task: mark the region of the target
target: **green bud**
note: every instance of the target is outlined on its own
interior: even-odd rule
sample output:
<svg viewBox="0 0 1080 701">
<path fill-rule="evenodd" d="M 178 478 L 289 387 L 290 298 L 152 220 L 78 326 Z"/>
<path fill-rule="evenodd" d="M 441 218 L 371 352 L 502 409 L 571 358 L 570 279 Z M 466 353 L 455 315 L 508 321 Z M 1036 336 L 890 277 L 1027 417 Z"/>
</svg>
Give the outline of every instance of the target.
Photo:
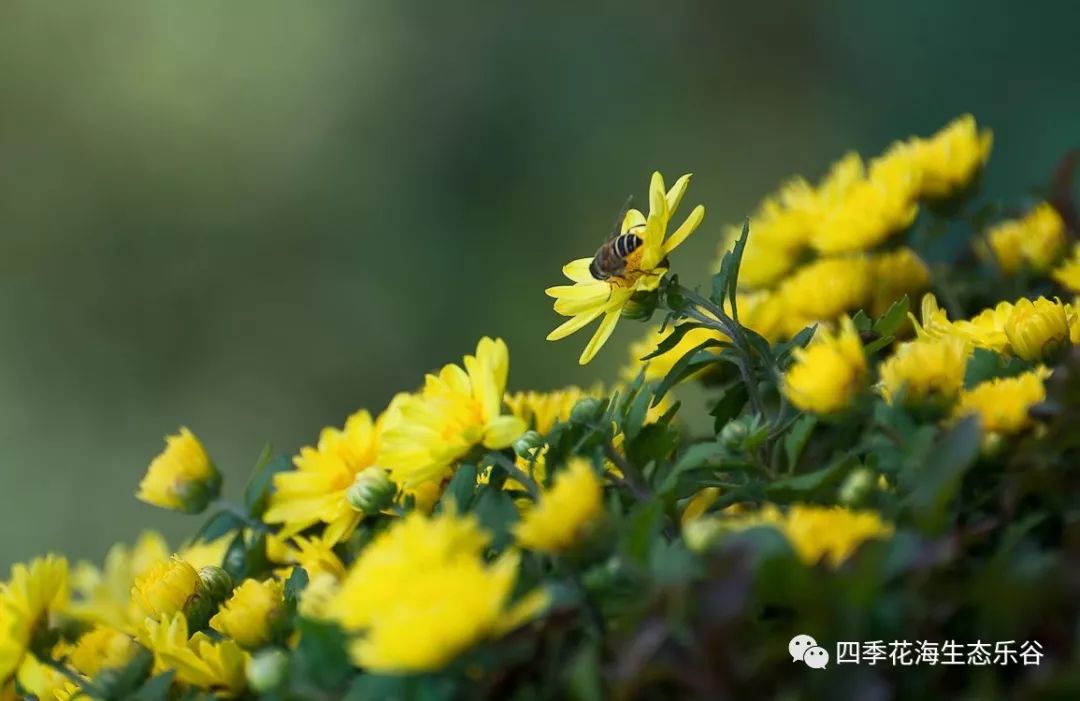
<svg viewBox="0 0 1080 701">
<path fill-rule="evenodd" d="M 376 515 L 391 505 L 397 490 L 396 486 L 389 478 L 387 471 L 378 467 L 368 467 L 357 474 L 353 484 L 349 488 L 346 493 L 346 500 L 355 510 L 370 516 Z"/>
<path fill-rule="evenodd" d="M 839 499 L 842 504 L 850 508 L 866 506 L 876 489 L 877 476 L 875 472 L 867 468 L 859 468 L 852 471 L 846 478 L 839 491 Z"/>
<path fill-rule="evenodd" d="M 188 623 L 189 630 L 193 632 L 205 629 L 208 625 L 210 619 L 217 610 L 218 604 L 204 586 L 200 586 L 195 594 L 190 597 L 184 606 L 183 611 Z"/>
<path fill-rule="evenodd" d="M 572 409 L 570 415 L 571 422 L 582 424 L 586 424 L 591 423 L 600 417 L 606 407 L 606 401 L 591 397 L 584 397 L 577 402 Z"/>
<path fill-rule="evenodd" d="M 543 436 L 534 430 L 527 431 L 513 443 L 513 448 L 516 454 L 523 458 L 530 458 L 534 452 L 544 446 L 545 440 Z"/>
<path fill-rule="evenodd" d="M 634 294 L 624 307 L 621 313 L 622 317 L 637 321 L 648 321 L 652 316 L 658 304 L 659 295 L 654 291 Z"/>
<path fill-rule="evenodd" d="M 214 602 L 219 603 L 224 602 L 231 594 L 233 587 L 233 581 L 231 576 L 225 570 L 220 567 L 214 566 L 207 566 L 202 568 L 198 571 L 199 577 L 206 591 Z"/>
<path fill-rule="evenodd" d="M 212 473 L 203 480 L 192 480 L 184 482 L 177 487 L 177 494 L 181 504 L 179 511 L 186 514 L 198 514 L 203 512 L 209 504 L 219 497 L 222 484 L 222 478 L 211 462 L 210 467 Z"/>
<path fill-rule="evenodd" d="M 741 448 L 746 440 L 750 433 L 750 426 L 745 418 L 740 418 L 729 421 L 721 430 L 719 438 L 721 444 L 728 449 L 735 450 Z"/>
<path fill-rule="evenodd" d="M 276 649 L 269 649 L 257 653 L 248 660 L 246 667 L 246 676 L 251 690 L 258 694 L 263 694 L 271 692 L 281 687 L 286 678 L 288 669 L 288 658 L 283 651 Z"/>
</svg>

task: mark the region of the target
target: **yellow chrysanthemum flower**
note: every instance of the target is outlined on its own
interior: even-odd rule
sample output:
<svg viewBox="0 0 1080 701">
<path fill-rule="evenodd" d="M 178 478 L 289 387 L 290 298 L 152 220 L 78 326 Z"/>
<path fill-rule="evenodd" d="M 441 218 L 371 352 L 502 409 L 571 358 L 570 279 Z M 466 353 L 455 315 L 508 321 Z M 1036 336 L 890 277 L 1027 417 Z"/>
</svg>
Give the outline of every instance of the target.
<svg viewBox="0 0 1080 701">
<path fill-rule="evenodd" d="M 131 548 L 121 543 L 114 545 L 107 551 L 103 568 L 99 569 L 90 563 L 81 563 L 76 566 L 72 578 L 72 587 L 75 593 L 69 612 L 74 617 L 128 631 L 133 624 L 141 622 L 141 616 L 131 600 L 131 590 L 135 580 L 157 564 L 166 561 L 171 554 L 163 537 L 155 531 L 144 531 Z"/>
<path fill-rule="evenodd" d="M 603 389 L 598 386 L 585 390 L 576 386 L 569 386 L 562 389 L 545 392 L 530 391 L 507 394 L 504 401 L 510 412 L 525 422 L 528 427 L 543 435 L 548 434 L 556 423 L 567 421 L 575 404 L 582 398 L 603 396 Z"/>
<path fill-rule="evenodd" d="M 582 535 L 599 518 L 603 511 L 601 483 L 587 460 L 577 458 L 570 461 L 565 469 L 556 475 L 552 487 L 544 490 L 538 503 L 524 513 L 522 519 L 515 527 L 515 533 L 518 543 L 523 547 L 543 552 L 556 553 L 569 549 L 579 541 Z"/>
<path fill-rule="evenodd" d="M 839 330 L 835 333 L 823 327 L 818 328 L 810 344 L 806 348 L 794 350 L 794 363 L 785 373 L 783 387 L 785 393 L 795 407 L 820 414 L 832 414 L 848 407 L 860 389 L 867 373 L 867 365 L 860 337 L 851 319 L 845 316 L 841 320 Z"/>
<path fill-rule="evenodd" d="M 813 229 L 812 203 L 816 195 L 811 185 L 802 178 L 793 178 L 783 185 L 778 193 L 765 198 L 750 218 L 750 232 L 744 249 L 739 272 L 739 284 L 741 288 L 752 289 L 771 286 L 797 265 L 808 245 Z M 741 235 L 742 225 L 727 227 L 714 268 L 716 273 L 725 253 L 731 250 Z"/>
<path fill-rule="evenodd" d="M 987 232 L 985 243 L 975 249 L 983 255 L 992 255 L 1003 273 L 1011 275 L 1024 268 L 1041 273 L 1048 271 L 1056 264 L 1065 252 L 1066 240 L 1064 220 L 1054 207 L 1048 203 L 1042 201 L 1022 218 L 999 223 Z"/>
<path fill-rule="evenodd" d="M 704 216 L 704 206 L 698 205 L 684 222 L 671 234 L 667 235 L 668 224 L 689 184 L 690 174 L 678 179 L 670 190 L 666 190 L 662 176 L 656 171 L 650 183 L 650 211 L 647 218 L 639 210 L 629 209 L 619 229 L 622 234 L 633 232 L 642 238 L 642 244 L 626 258 L 624 272 L 607 280 L 597 280 L 590 272 L 591 258 L 578 259 L 563 266 L 563 274 L 575 284 L 550 287 L 545 292 L 555 299 L 554 308 L 557 313 L 571 318 L 548 334 L 547 340 L 555 341 L 575 333 L 599 317 L 604 317 L 579 358 L 579 364 L 585 365 L 594 357 L 610 336 L 623 309 L 633 294 L 656 289 L 667 270 L 667 256 L 697 228 Z"/>
<path fill-rule="evenodd" d="M 419 393 L 398 395 L 388 408 L 377 463 L 389 470 L 394 481 L 408 489 L 428 482 L 437 485 L 450 475 L 455 464 L 478 446 L 494 449 L 507 448 L 526 430 L 526 422 L 517 416 L 502 413 L 502 400 L 505 393 L 509 363 L 506 344 L 500 339 L 493 340 L 485 336 L 478 344 L 475 356 L 465 356 L 462 367 L 449 363 L 437 374 L 428 374 L 423 388 Z"/>
<path fill-rule="evenodd" d="M 134 656 L 138 648 L 131 636 L 113 627 L 104 625 L 96 625 L 78 639 L 69 652 L 67 658 L 71 665 L 80 673 L 91 678 L 97 676 L 103 669 L 119 669 L 126 665 Z"/>
<path fill-rule="evenodd" d="M 324 573 L 332 575 L 337 580 L 345 575 L 345 567 L 341 560 L 333 550 L 335 543 L 326 539 L 325 534 L 313 537 L 295 536 L 287 540 L 274 534 L 267 537 L 267 557 L 271 562 L 285 566 L 276 571 L 283 577 L 287 577 L 293 566 L 301 566 L 311 578 Z"/>
<path fill-rule="evenodd" d="M 358 665 L 376 673 L 403 673 L 438 670 L 475 643 L 496 636 L 517 625 L 546 605 L 545 596 L 535 593 L 524 598 L 515 608 L 508 605 L 517 578 L 518 554 L 506 553 L 490 564 L 482 557 L 490 539 L 471 516 L 461 517 L 450 511 L 431 517 L 414 512 L 392 525 L 363 550 L 328 607 L 327 613 L 347 630 L 359 634 L 350 650 Z"/>
<path fill-rule="evenodd" d="M 32 656 L 27 656 L 20 666 L 17 672 L 17 680 L 22 689 L 40 701 L 90 701 L 88 697 L 66 676 L 59 671 L 40 662 Z M 29 697 L 19 695 L 12 698 L 25 699 Z"/>
<path fill-rule="evenodd" d="M 1042 297 L 1033 302 L 1025 298 L 1017 301 L 1005 323 L 1004 330 L 1014 354 L 1025 360 L 1053 359 L 1062 349 L 1070 344 L 1070 328 L 1066 306 L 1059 301 L 1052 301 Z"/>
<path fill-rule="evenodd" d="M 918 255 L 908 247 L 900 247 L 893 251 L 870 257 L 871 290 L 869 303 L 871 313 L 877 317 L 888 311 L 891 306 L 905 295 L 911 296 L 926 290 L 930 282 L 930 271 Z"/>
<path fill-rule="evenodd" d="M 180 614 L 162 616 L 159 620 L 147 619 L 143 639 L 144 644 L 153 652 L 155 658 L 154 673 L 158 674 L 170 670 L 175 670 L 178 681 L 216 694 L 223 698 L 232 698 L 240 695 L 245 689 L 245 668 L 248 656 L 234 641 L 226 640 L 215 642 L 201 632 L 189 637 L 187 620 Z"/>
<path fill-rule="evenodd" d="M 33 647 L 39 634 L 48 628 L 51 615 L 66 609 L 69 598 L 68 563 L 65 558 L 50 554 L 33 560 L 28 564 L 18 563 L 12 567 L 10 579 L 0 589 L 0 680 L 7 680 L 14 674 Z"/>
<path fill-rule="evenodd" d="M 886 401 L 892 403 L 899 392 L 903 391 L 904 404 L 911 406 L 947 407 L 953 403 L 962 389 L 968 352 L 966 344 L 957 337 L 922 338 L 900 345 L 890 358 L 883 362 L 879 368 L 880 379 L 879 390 Z"/>
<path fill-rule="evenodd" d="M 828 507 L 796 504 L 790 507 L 779 523 L 780 529 L 791 543 L 801 560 L 808 564 L 815 564 L 823 560 L 829 565 L 834 567 L 842 563 L 863 543 L 869 540 L 890 538 L 893 532 L 893 526 L 883 521 L 876 511 L 855 511 L 840 507 Z"/>
<path fill-rule="evenodd" d="M 1074 246 L 1071 256 L 1060 265 L 1053 270 L 1052 275 L 1053 279 L 1065 287 L 1071 292 L 1075 293 L 1080 292 L 1080 242 Z"/>
<path fill-rule="evenodd" d="M 680 522 L 684 528 L 694 521 L 703 517 L 706 512 L 719 498 L 721 494 L 720 488 L 716 487 L 706 487 L 698 492 L 687 501 L 680 518 Z"/>
<path fill-rule="evenodd" d="M 851 163 L 847 166 L 856 176 L 845 179 L 829 192 L 831 201 L 822 202 L 811 243 L 818 252 L 831 255 L 864 251 L 874 247 L 910 226 L 917 214 L 916 189 L 918 184 L 908 159 L 880 158 L 872 164 L 868 174 L 863 174 L 863 165 L 857 154 L 850 154 Z"/>
<path fill-rule="evenodd" d="M 928 139 L 913 139 L 908 142 L 912 150 L 912 156 L 919 171 L 920 196 L 935 199 L 948 197 L 972 182 L 988 159 L 992 146 L 992 133 L 986 129 L 979 131 L 973 116 L 968 114 L 956 119 Z"/>
<path fill-rule="evenodd" d="M 1017 433 L 1033 425 L 1028 411 L 1031 406 L 1044 400 L 1046 396 L 1044 382 L 1051 372 L 1044 366 L 1015 377 L 994 379 L 983 382 L 972 389 L 962 392 L 952 416 L 957 419 L 972 415 L 978 416 L 983 431 L 987 434 L 1009 435 Z"/>
<path fill-rule="evenodd" d="M 198 594 L 202 587 L 201 581 L 197 572 L 190 563 L 175 555 L 169 559 L 157 563 L 136 579 L 131 589 L 131 600 L 141 616 L 156 619 L 184 611 L 186 605 Z"/>
<path fill-rule="evenodd" d="M 284 605 L 283 586 L 280 581 L 269 579 L 261 582 L 253 579 L 245 579 L 233 592 L 230 598 L 222 604 L 218 612 L 210 620 L 210 627 L 222 634 L 235 640 L 242 648 L 253 649 L 269 641 L 273 631 L 273 626 Z"/>
<path fill-rule="evenodd" d="M 297 609 L 301 616 L 313 620 L 328 620 L 332 618 L 331 611 L 333 603 L 340 588 L 340 578 L 325 572 L 322 572 L 311 576 L 307 586 L 302 591 L 298 602 Z"/>
<path fill-rule="evenodd" d="M 784 323 L 786 336 L 793 335 L 806 326 L 816 322 L 831 322 L 842 314 L 862 308 L 868 299 L 871 285 L 870 264 L 866 258 L 858 256 L 819 259 L 800 268 L 783 282 L 778 292 L 783 302 L 785 314 Z"/>
<path fill-rule="evenodd" d="M 1011 352 L 1009 339 L 1005 332 L 1005 325 L 1013 311 L 1013 304 L 1006 302 L 1001 302 L 993 308 L 984 310 L 969 320 L 960 319 L 955 321 L 950 321 L 945 311 L 939 306 L 935 296 L 929 293 L 923 297 L 921 307 L 922 324 L 916 323 L 918 333 L 922 336 L 937 338 L 955 336 L 972 346 L 992 350 L 999 353 L 1007 354 Z"/>
<path fill-rule="evenodd" d="M 190 542 L 175 553 L 197 570 L 207 566 L 221 567 L 226 553 L 234 538 L 234 533 L 227 533 L 211 541 L 202 541 Z"/>
<path fill-rule="evenodd" d="M 152 505 L 185 513 L 199 513 L 220 493 L 221 477 L 201 443 L 189 429 L 182 427 L 177 435 L 166 436 L 166 449 L 151 462 L 145 475 L 140 483 L 137 498 Z"/>
<path fill-rule="evenodd" d="M 343 429 L 328 427 L 322 430 L 316 447 L 303 447 L 294 459 L 295 470 L 280 472 L 273 476 L 274 490 L 262 519 L 269 524 L 282 524 L 281 536 L 286 537 L 300 532 L 318 523 L 326 524 L 327 537 L 335 543 L 348 536 L 361 521 L 363 514 L 348 503 L 346 494 L 358 473 L 375 464 L 383 418 L 376 422 L 366 410 L 359 410 L 347 419 Z"/>
</svg>

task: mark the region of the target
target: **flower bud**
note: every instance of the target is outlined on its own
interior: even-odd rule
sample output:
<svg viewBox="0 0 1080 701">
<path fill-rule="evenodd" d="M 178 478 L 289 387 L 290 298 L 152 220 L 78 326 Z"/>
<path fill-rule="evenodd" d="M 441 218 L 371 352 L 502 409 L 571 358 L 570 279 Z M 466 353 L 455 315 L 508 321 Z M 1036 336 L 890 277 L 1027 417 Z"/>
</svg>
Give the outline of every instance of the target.
<svg viewBox="0 0 1080 701">
<path fill-rule="evenodd" d="M 233 582 L 232 578 L 223 568 L 215 566 L 205 566 L 198 571 L 199 577 L 205 589 L 209 595 L 216 603 L 220 603 L 226 600 L 232 591 L 233 587 Z"/>
<path fill-rule="evenodd" d="M 743 444 L 750 432 L 750 427 L 745 417 L 729 421 L 721 430 L 719 438 L 721 444 L 728 449 L 735 450 L 741 448 Z"/>
<path fill-rule="evenodd" d="M 659 296 L 654 290 L 650 292 L 638 293 L 633 295 L 623 308 L 621 317 L 637 321 L 648 321 L 652 316 L 658 304 Z"/>
<path fill-rule="evenodd" d="M 1061 351 L 1070 345 L 1070 332 L 1065 306 L 1059 301 L 1052 301 L 1041 297 L 1034 302 L 1027 299 L 1020 299 L 1014 306 L 1005 324 L 1004 330 L 1015 354 L 1025 360 L 1056 360 Z"/>
<path fill-rule="evenodd" d="M 526 432 L 514 442 L 513 447 L 516 454 L 523 458 L 530 458 L 536 450 L 542 448 L 545 443 L 544 437 L 536 431 L 531 430 Z"/>
<path fill-rule="evenodd" d="M 372 516 L 376 515 L 391 505 L 397 490 L 396 486 L 389 478 L 387 471 L 378 467 L 368 467 L 358 473 L 353 483 L 346 492 L 346 499 L 352 508 L 367 515 Z"/>
<path fill-rule="evenodd" d="M 166 449 L 151 462 L 144 477 L 140 483 L 137 499 L 158 507 L 190 514 L 200 513 L 220 494 L 221 477 L 199 440 L 184 426 L 178 434 L 166 437 Z"/>
<path fill-rule="evenodd" d="M 273 636 L 275 625 L 284 605 L 283 586 L 280 581 L 270 579 L 262 582 L 252 579 L 245 579 L 233 592 L 230 598 L 220 608 L 209 622 L 210 627 L 222 634 L 231 638 L 244 648 L 254 649 L 270 641 Z"/>
<path fill-rule="evenodd" d="M 283 651 L 276 649 L 260 651 L 249 659 L 246 666 L 246 675 L 248 684 L 252 691 L 258 694 L 265 694 L 280 688 L 286 678 L 288 669 L 288 658 Z"/>
<path fill-rule="evenodd" d="M 141 576 L 136 579 L 131 591 L 132 603 L 141 614 L 156 620 L 180 612 L 187 614 L 188 609 L 204 590 L 203 585 L 197 572 L 188 562 L 175 555 L 169 560 L 157 563 Z"/>
<path fill-rule="evenodd" d="M 854 508 L 866 505 L 876 488 L 877 480 L 873 471 L 866 468 L 858 468 L 849 474 L 842 485 L 839 492 L 839 500 L 843 505 Z"/>
<path fill-rule="evenodd" d="M 590 423 L 599 418 L 606 407 L 606 401 L 591 397 L 584 397 L 577 402 L 570 411 L 570 420 L 575 423 L 586 424 Z"/>
</svg>

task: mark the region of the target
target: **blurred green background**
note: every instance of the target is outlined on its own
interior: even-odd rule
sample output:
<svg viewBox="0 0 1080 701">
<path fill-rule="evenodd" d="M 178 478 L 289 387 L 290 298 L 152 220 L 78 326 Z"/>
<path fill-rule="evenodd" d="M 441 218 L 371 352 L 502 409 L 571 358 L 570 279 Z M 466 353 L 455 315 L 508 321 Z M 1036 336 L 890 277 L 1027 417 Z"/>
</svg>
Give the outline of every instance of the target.
<svg viewBox="0 0 1080 701">
<path fill-rule="evenodd" d="M 99 559 L 109 544 L 154 526 L 177 541 L 195 522 L 135 502 L 133 490 L 165 434 L 186 423 L 200 436 L 226 473 L 226 492 L 234 495 L 265 440 L 291 452 L 360 406 L 378 411 L 394 392 L 416 386 L 424 372 L 471 350 L 480 334 L 502 335 L 511 346 L 511 388 L 546 388 L 613 377 L 640 325 L 625 322 L 593 366 L 575 365 L 587 334 L 554 345 L 542 339 L 558 321 L 542 289 L 559 281 L 561 263 L 593 252 L 629 192 L 643 201 L 650 171 L 696 173 L 686 203 L 706 203 L 707 220 L 674 261 L 682 277 L 705 276 L 722 224 L 740 220 L 780 179 L 797 172 L 815 176 L 849 147 L 873 155 L 897 137 L 929 133 L 966 110 L 995 130 L 996 144 L 984 187 L 992 195 L 1016 197 L 1044 180 L 1065 148 L 1080 144 L 1080 50 L 1074 37 L 1080 5 L 1058 11 L 1006 2 L 761 4 L 620 2 L 443 4 L 414 2 L 45 3 L 17 0 L 0 7 L 0 564 L 46 550 Z"/>
</svg>

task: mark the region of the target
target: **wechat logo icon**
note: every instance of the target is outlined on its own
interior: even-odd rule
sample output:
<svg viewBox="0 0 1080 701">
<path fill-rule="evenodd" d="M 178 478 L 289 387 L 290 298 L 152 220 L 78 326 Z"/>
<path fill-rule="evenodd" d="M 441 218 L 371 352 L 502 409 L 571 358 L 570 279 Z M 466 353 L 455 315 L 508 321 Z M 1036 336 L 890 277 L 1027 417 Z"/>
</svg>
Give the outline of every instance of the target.
<svg viewBox="0 0 1080 701">
<path fill-rule="evenodd" d="M 809 667 L 817 669 L 825 669 L 830 659 L 828 651 L 821 647 L 813 637 L 805 634 L 799 634 L 792 638 L 789 643 L 788 650 L 793 662 L 802 661 Z"/>
</svg>

